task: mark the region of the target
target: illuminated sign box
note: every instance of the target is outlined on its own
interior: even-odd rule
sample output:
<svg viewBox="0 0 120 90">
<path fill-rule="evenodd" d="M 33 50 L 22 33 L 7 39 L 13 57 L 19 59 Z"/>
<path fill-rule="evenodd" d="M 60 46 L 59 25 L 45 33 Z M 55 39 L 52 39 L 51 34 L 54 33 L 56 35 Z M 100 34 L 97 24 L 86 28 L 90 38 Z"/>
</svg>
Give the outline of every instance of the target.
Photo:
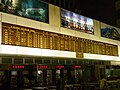
<svg viewBox="0 0 120 90">
<path fill-rule="evenodd" d="M 65 66 L 61 65 L 57 65 L 59 66 L 55 66 L 55 68 L 60 69 L 65 68 Z"/>
<path fill-rule="evenodd" d="M 47 24 L 49 20 L 48 19 L 48 4 L 40 1 L 41 0 L 1 0 L 0 6 L 1 4 L 0 9 L 0 11 L 16 15 L 31 19 L 33 19 L 39 21 L 46 22 Z"/>
<path fill-rule="evenodd" d="M 47 65 L 37 65 L 39 66 L 33 65 L 25 65 L 27 66 L 21 65 L 14 65 L 10 67 L 13 69 L 31 69 L 35 68 L 42 69 L 46 69 L 50 67 Z"/>
<path fill-rule="evenodd" d="M 42 69 L 46 69 L 50 67 L 47 65 L 38 65 L 37 68 Z"/>
<path fill-rule="evenodd" d="M 119 40 L 120 42 L 120 29 L 115 27 L 101 22 L 101 26 L 100 24 L 101 28 L 101 36 L 104 37 L 116 40 Z"/>
<path fill-rule="evenodd" d="M 73 68 L 77 68 L 75 69 L 80 68 L 81 68 L 81 66 L 73 66 Z"/>
<path fill-rule="evenodd" d="M 26 67 L 22 65 L 14 65 L 10 67 L 13 69 L 24 69 Z"/>
<path fill-rule="evenodd" d="M 92 34 L 94 34 L 94 28 L 93 19 L 80 15 L 66 10 L 65 9 L 61 9 L 61 26 L 66 28 L 75 30 L 87 33 Z"/>
<path fill-rule="evenodd" d="M 54 67 L 57 69 L 64 69 L 62 68 L 66 69 L 77 68 L 75 69 L 80 68 L 82 67 L 80 66 L 76 66 L 68 65 L 62 66 L 64 65 L 58 65 Z"/>
</svg>

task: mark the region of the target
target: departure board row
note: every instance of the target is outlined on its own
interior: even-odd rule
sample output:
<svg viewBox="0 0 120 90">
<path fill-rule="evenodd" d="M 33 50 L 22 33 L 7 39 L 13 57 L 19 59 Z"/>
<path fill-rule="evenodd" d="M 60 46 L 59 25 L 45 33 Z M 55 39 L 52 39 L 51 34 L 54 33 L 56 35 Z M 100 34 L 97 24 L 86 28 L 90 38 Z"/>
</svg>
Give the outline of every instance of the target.
<svg viewBox="0 0 120 90">
<path fill-rule="evenodd" d="M 2 23 L 2 44 L 10 45 L 23 46 L 27 47 L 42 48 L 57 50 L 71 51 L 83 53 L 100 54 L 105 55 L 118 56 L 118 49 L 117 45 L 114 45 L 101 42 L 91 40 L 82 38 L 75 37 L 67 35 L 60 34 L 46 31 L 34 29 L 26 27 L 10 24 L 6 23 Z"/>
</svg>

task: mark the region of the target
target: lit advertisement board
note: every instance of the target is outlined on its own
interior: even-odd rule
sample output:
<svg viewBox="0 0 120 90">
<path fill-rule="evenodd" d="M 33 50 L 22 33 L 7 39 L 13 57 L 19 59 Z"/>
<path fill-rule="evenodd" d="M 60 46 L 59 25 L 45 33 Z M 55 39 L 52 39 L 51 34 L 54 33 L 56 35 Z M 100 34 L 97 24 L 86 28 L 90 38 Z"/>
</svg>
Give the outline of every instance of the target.
<svg viewBox="0 0 120 90">
<path fill-rule="evenodd" d="M 24 17 L 31 19 L 33 19 L 39 21 L 45 22 L 48 23 L 48 4 L 44 3 L 39 0 L 2 0 L 0 4 L 0 11 L 7 13 L 8 13 Z"/>
<path fill-rule="evenodd" d="M 44 22 L 48 22 L 48 15 L 47 17 L 48 13 L 48 5 L 45 3 L 40 2 L 40 0 L 22 0 L 22 14 L 25 18 L 26 17 L 40 21 Z"/>
<path fill-rule="evenodd" d="M 94 28 L 93 19 L 87 17 L 77 14 L 74 13 L 66 10 L 65 9 L 61 9 L 61 26 L 67 28 L 79 31 L 91 34 L 94 34 Z"/>
<path fill-rule="evenodd" d="M 119 40 L 120 42 L 120 29 L 107 24 L 103 23 L 101 23 L 101 36 L 104 37 L 116 40 Z"/>
</svg>

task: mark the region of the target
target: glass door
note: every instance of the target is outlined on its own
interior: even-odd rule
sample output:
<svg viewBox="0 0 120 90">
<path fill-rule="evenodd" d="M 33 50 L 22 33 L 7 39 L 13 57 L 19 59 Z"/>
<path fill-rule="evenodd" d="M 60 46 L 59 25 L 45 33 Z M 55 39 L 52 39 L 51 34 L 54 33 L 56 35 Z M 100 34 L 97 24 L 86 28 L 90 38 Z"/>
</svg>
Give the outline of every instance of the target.
<svg viewBox="0 0 120 90">
<path fill-rule="evenodd" d="M 100 79 L 100 75 L 105 75 L 105 65 L 96 65 L 95 68 L 95 75 L 97 79 L 98 83 Z"/>
</svg>

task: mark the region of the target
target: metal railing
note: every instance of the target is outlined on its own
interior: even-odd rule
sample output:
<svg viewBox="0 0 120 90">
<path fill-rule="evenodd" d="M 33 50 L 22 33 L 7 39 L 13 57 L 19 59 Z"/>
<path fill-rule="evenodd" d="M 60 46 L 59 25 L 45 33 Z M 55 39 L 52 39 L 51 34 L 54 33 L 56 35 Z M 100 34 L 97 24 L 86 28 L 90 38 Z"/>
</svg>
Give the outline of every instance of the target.
<svg viewBox="0 0 120 90">
<path fill-rule="evenodd" d="M 72 84 L 68 85 L 65 85 L 65 90 L 82 90 L 82 86 L 79 84 Z"/>
<path fill-rule="evenodd" d="M 97 90 L 97 89 L 95 85 L 82 85 L 82 90 Z"/>
<path fill-rule="evenodd" d="M 82 90 L 99 90 L 99 83 L 82 83 L 81 86 L 82 86 Z"/>
</svg>

